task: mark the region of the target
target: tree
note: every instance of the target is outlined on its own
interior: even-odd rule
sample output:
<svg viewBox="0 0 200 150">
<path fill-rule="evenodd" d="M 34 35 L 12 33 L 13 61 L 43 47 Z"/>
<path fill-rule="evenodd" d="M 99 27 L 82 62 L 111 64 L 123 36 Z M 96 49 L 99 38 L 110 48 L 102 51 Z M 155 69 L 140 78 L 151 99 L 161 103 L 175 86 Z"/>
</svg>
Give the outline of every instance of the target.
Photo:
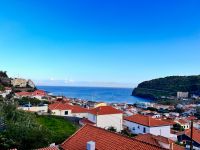
<svg viewBox="0 0 200 150">
<path fill-rule="evenodd" d="M 113 132 L 117 132 L 116 128 L 112 126 L 110 127 L 106 130 Z"/>
<path fill-rule="evenodd" d="M 48 137 L 51 137 L 51 133 L 45 128 L 39 124 L 36 120 L 36 115 L 31 113 L 25 112 L 21 110 L 16 109 L 16 105 L 9 103 L 2 103 L 0 109 L 0 117 L 3 118 L 3 121 L 5 125 L 5 129 L 0 132 L 0 149 L 10 149 L 15 148 L 23 150 L 36 149 L 41 147 L 45 147 L 49 145 L 51 141 L 52 140 Z"/>
<path fill-rule="evenodd" d="M 174 126 L 173 124 L 173 129 L 177 131 L 184 131 L 185 129 L 179 124 L 175 124 Z"/>
</svg>

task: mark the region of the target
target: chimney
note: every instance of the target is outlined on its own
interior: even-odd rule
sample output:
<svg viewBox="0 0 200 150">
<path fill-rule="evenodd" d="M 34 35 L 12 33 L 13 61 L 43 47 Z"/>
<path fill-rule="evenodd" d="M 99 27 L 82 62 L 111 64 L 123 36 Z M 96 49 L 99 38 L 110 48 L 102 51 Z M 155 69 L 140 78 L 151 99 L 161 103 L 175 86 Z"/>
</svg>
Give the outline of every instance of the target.
<svg viewBox="0 0 200 150">
<path fill-rule="evenodd" d="M 91 141 L 87 142 L 87 150 L 95 150 L 95 142 Z"/>
<path fill-rule="evenodd" d="M 169 144 L 171 145 L 171 148 L 169 149 L 174 150 L 174 143 Z"/>
</svg>

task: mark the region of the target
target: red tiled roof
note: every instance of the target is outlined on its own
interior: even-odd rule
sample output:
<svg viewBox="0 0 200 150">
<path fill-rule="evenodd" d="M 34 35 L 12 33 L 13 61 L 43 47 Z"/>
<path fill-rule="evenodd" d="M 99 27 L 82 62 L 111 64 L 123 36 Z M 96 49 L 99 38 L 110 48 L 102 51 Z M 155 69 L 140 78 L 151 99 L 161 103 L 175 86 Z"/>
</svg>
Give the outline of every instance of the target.
<svg viewBox="0 0 200 150">
<path fill-rule="evenodd" d="M 195 120 L 199 119 L 194 116 L 190 116 L 185 119 L 189 121 L 194 120 Z"/>
<path fill-rule="evenodd" d="M 72 113 L 87 113 L 88 111 L 88 109 L 80 107 L 81 106 L 73 105 L 72 108 Z"/>
<path fill-rule="evenodd" d="M 171 124 L 172 123 L 166 122 L 162 120 L 155 119 L 148 116 L 146 116 L 137 114 L 132 116 L 126 117 L 125 116 L 124 120 L 136 123 L 142 125 L 149 127 L 164 126 L 170 126 Z"/>
<path fill-rule="evenodd" d="M 15 95 L 22 96 L 32 96 L 32 92 L 19 92 L 14 94 L 17 94 Z"/>
<path fill-rule="evenodd" d="M 89 110 L 89 113 L 96 115 L 101 115 L 116 114 L 122 114 L 124 113 L 120 110 L 114 108 L 110 106 L 102 106 Z"/>
<path fill-rule="evenodd" d="M 63 148 L 65 150 L 85 150 L 87 142 L 91 141 L 95 142 L 96 150 L 159 150 L 163 149 L 154 145 L 131 138 L 126 137 L 119 134 L 114 133 L 94 126 L 88 125 L 83 126 L 81 129 L 68 139 L 64 142 L 62 143 L 61 148 Z"/>
<path fill-rule="evenodd" d="M 88 111 L 88 110 L 79 106 L 71 105 L 67 103 L 57 102 L 58 103 L 51 104 L 47 107 L 49 107 L 49 110 L 71 110 L 73 114 L 74 113 L 87 113 Z"/>
<path fill-rule="evenodd" d="M 49 147 L 38 149 L 39 150 L 60 150 L 55 146 L 51 146 L 53 147 Z"/>
<path fill-rule="evenodd" d="M 51 104 L 48 106 L 49 110 L 71 110 L 72 109 L 71 105 L 70 105 L 66 103 L 54 103 L 52 104 Z"/>
<path fill-rule="evenodd" d="M 198 143 L 200 143 L 200 130 L 196 129 L 197 128 L 193 128 L 193 140 L 197 142 Z M 184 134 L 189 137 L 191 137 L 191 129 L 188 129 L 180 133 L 177 134 L 179 135 L 183 135 Z"/>
<path fill-rule="evenodd" d="M 34 97 L 35 96 L 39 95 L 42 96 L 46 96 L 47 95 L 45 91 L 41 90 L 37 90 L 33 92 Z"/>
<path fill-rule="evenodd" d="M 88 124 L 93 125 L 94 125 L 96 124 L 91 121 L 85 118 L 81 119 L 80 122 L 84 125 Z"/>
<path fill-rule="evenodd" d="M 161 142 L 169 145 L 171 145 L 171 149 L 172 147 L 172 143 L 173 145 L 173 149 L 176 150 L 184 150 L 184 147 L 178 146 L 180 145 L 176 145 L 175 142 L 167 138 L 161 136 L 157 136 L 150 134 L 140 134 L 142 135 L 138 135 L 137 137 L 134 137 L 138 140 L 149 143 L 150 144 L 152 144 L 156 146 L 161 146 L 161 147 L 163 146 L 158 143 Z"/>
<path fill-rule="evenodd" d="M 188 124 L 188 122 L 182 119 L 181 119 L 177 121 L 178 123 L 183 124 Z"/>
</svg>

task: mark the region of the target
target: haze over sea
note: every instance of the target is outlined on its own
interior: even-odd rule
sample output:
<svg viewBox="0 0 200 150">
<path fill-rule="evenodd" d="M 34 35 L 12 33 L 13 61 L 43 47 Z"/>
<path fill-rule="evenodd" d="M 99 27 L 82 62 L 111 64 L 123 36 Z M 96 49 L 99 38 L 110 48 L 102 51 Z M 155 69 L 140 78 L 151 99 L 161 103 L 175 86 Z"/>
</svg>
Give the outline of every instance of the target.
<svg viewBox="0 0 200 150">
<path fill-rule="evenodd" d="M 53 95 L 64 96 L 71 98 L 76 98 L 81 99 L 94 101 L 101 102 L 106 102 L 110 103 L 112 102 L 116 102 L 120 103 L 123 102 L 131 104 L 138 102 L 149 102 L 149 100 L 131 96 L 133 88 L 119 88 L 101 87 L 72 87 L 54 86 L 38 86 L 38 89 L 41 89 L 53 94 Z"/>
</svg>

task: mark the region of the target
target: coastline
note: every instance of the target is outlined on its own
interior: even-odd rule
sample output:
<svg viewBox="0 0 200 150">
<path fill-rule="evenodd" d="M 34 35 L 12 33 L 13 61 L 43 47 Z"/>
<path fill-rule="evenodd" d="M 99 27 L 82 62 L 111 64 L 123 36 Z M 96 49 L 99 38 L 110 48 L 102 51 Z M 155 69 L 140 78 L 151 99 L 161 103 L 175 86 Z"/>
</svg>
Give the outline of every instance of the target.
<svg viewBox="0 0 200 150">
<path fill-rule="evenodd" d="M 124 88 L 100 87 L 86 87 L 68 86 L 37 86 L 38 89 L 44 90 L 56 96 L 65 96 L 68 98 L 80 99 L 83 100 L 100 102 L 115 103 L 124 103 L 133 104 L 139 102 L 151 102 L 151 100 L 133 96 L 132 95 L 131 96 L 133 88 Z"/>
</svg>

